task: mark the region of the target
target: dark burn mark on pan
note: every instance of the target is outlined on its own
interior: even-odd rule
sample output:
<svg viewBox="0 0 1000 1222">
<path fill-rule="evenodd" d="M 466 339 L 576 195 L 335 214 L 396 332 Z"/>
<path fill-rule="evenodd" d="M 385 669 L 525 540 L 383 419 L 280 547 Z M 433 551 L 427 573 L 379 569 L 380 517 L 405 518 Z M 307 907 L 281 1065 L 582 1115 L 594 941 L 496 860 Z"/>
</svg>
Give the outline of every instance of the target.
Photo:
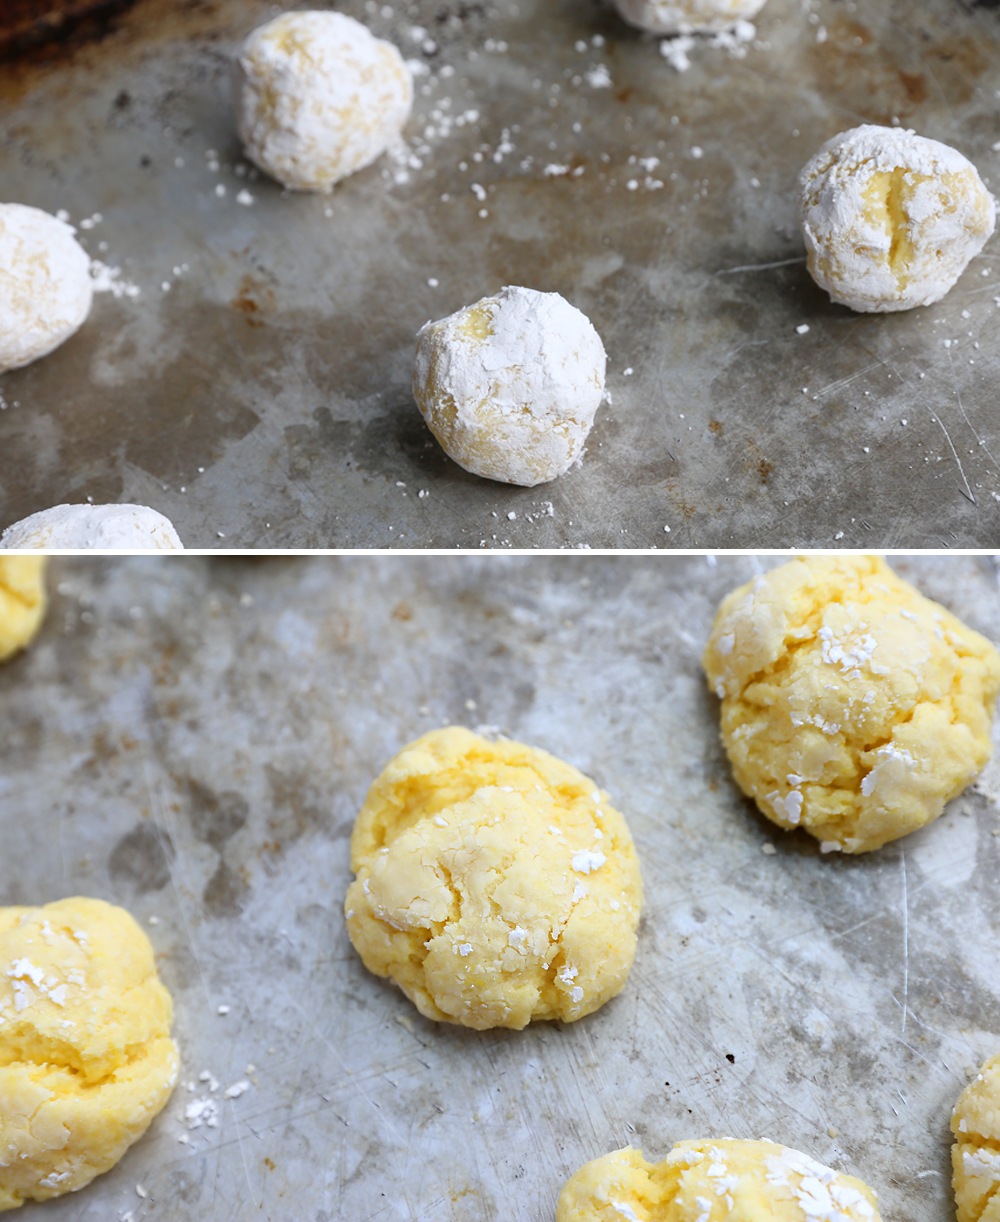
<svg viewBox="0 0 1000 1222">
<path fill-rule="evenodd" d="M 130 883 L 138 893 L 161 890 L 170 879 L 170 862 L 174 859 L 175 853 L 170 837 L 163 831 L 159 831 L 147 823 L 140 823 L 120 839 L 109 858 L 109 870 L 114 879 Z"/>
<path fill-rule="evenodd" d="M 47 58 L 60 49 L 101 40 L 115 28 L 117 18 L 136 0 L 5 0 L 0 7 L 0 62 L 30 53 Z"/>
</svg>

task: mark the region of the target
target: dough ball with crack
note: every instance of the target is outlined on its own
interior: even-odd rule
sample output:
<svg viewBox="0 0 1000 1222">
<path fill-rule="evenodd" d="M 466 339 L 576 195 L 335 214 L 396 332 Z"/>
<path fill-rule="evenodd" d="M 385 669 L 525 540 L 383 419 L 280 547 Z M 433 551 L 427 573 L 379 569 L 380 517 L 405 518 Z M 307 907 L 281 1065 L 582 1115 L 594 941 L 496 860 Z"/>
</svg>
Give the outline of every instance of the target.
<svg viewBox="0 0 1000 1222">
<path fill-rule="evenodd" d="M 592 782 L 573 767 L 536 748 L 505 740 L 490 742 L 460 727 L 433 731 L 400 751 L 373 784 L 356 823 L 352 839 L 352 867 L 358 876 L 349 889 L 345 905 L 350 938 L 369 970 L 396 983 L 426 1017 L 481 1029 L 496 1027 L 520 1028 L 539 1019 L 575 1020 L 594 1011 L 623 988 L 634 957 L 642 888 L 634 845 L 624 820 Z"/>
<path fill-rule="evenodd" d="M 96 1176 L 110 1169 L 145 1131 L 170 1096 L 178 1071 L 178 1053 L 169 1033 L 172 1014 L 171 998 L 158 979 L 152 948 L 144 933 L 126 911 L 100 900 L 75 897 L 36 908 L 0 908 L 0 1165 L 0 1210 L 13 1208 L 28 1200 L 44 1200 L 83 1188 Z"/>
<path fill-rule="evenodd" d="M 634 26 L 660 34 L 674 34 L 692 31 L 720 31 L 755 16 L 764 6 L 765 0 L 613 0 L 622 18 Z"/>
<path fill-rule="evenodd" d="M 38 208 L 12 203 L 0 205 L 0 372 L 21 367 L 51 352 L 77 331 L 87 317 L 93 300 L 89 258 L 74 237 L 72 227 Z"/>
<path fill-rule="evenodd" d="M 842 1222 L 880 1222 L 875 1193 L 858 1179 L 836 1172 L 798 1151 L 766 1141 L 709 1139 L 678 1142 L 662 1163 L 647 1163 L 639 1150 L 627 1147 L 587 1163 L 563 1187 L 557 1207 L 556 1222 L 817 1222 L 821 1219 Z"/>
<path fill-rule="evenodd" d="M 1000 657 L 990 642 L 896 576 L 881 557 L 848 555 L 797 558 L 731 593 L 720 606 L 703 659 L 710 686 L 722 700 L 721 732 L 737 783 L 769 819 L 785 828 L 801 826 L 821 840 L 823 849 L 856 853 L 875 849 L 930 822 L 971 782 L 989 758 L 991 716 L 1000 681 Z"/>
<path fill-rule="evenodd" d="M 26 645 L 33 639 L 43 619 L 46 607 L 44 576 L 46 561 L 45 557 L 0 556 L 0 660 L 7 658 Z"/>
<path fill-rule="evenodd" d="M 1000 1054 L 986 1061 L 977 1076 L 964 1090 L 953 1111 L 951 1127 L 955 1140 L 952 1148 L 953 1184 L 956 1200 L 958 1222 L 991 1222 L 999 1216 L 1000 1196 Z"/>
<path fill-rule="evenodd" d="M 116 505 L 67 504 L 51 507 L 13 524 L 0 535 L 0 550 L 44 550 L 48 549 L 79 550 L 120 549 L 137 550 L 184 550 L 173 524 L 164 515 L 146 506 L 128 504 Z"/>
<path fill-rule="evenodd" d="M 935 303 L 946 294 L 995 230 L 995 203 L 972 164 L 953 148 L 904 129 L 864 125 L 842 133 L 826 143 L 802 170 L 800 177 L 800 218 L 805 239 L 810 273 L 835 301 L 862 312 L 892 312 Z"/>
<path fill-rule="evenodd" d="M 375 38 L 363 24 L 341 13 L 322 11 L 285 12 L 251 33 L 237 57 L 234 74 L 234 98 L 238 129 L 249 158 L 289 189 L 328 192 L 336 182 L 375 161 L 399 135 L 409 115 L 412 102 L 412 77 L 398 50 L 388 42 Z"/>
<path fill-rule="evenodd" d="M 449 456 L 467 471 L 494 480 L 530 488 L 564 474 L 581 456 L 597 410 L 603 398 L 606 357 L 599 335 L 585 315 L 557 294 L 510 285 L 444 319 L 426 324 L 419 332 L 412 391 L 426 423 Z"/>
</svg>

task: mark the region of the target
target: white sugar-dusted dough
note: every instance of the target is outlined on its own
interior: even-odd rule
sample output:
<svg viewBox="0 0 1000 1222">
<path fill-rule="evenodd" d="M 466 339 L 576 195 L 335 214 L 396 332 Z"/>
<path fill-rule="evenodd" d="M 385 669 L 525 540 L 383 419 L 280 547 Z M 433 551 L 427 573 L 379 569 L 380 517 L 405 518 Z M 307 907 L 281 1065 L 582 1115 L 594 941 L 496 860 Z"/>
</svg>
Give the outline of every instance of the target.
<svg viewBox="0 0 1000 1222">
<path fill-rule="evenodd" d="M 30 642 L 41 624 L 46 608 L 44 574 L 46 561 L 45 557 L 0 556 L 0 660 L 7 658 Z"/>
<path fill-rule="evenodd" d="M 879 1222 L 877 1194 L 856 1178 L 834 1171 L 801 1152 L 767 1141 L 726 1139 L 683 1140 L 659 1163 L 647 1163 L 639 1150 L 627 1147 L 587 1163 L 562 1187 L 555 1222 Z"/>
<path fill-rule="evenodd" d="M 1000 1216 L 1000 1054 L 987 1060 L 974 1080 L 966 1087 L 954 1108 L 951 1125 L 955 1141 L 952 1147 L 953 1187 L 956 1199 L 958 1222 L 995 1222 Z"/>
<path fill-rule="evenodd" d="M 935 303 L 946 294 L 995 230 L 995 202 L 972 164 L 953 148 L 904 129 L 864 125 L 842 133 L 827 142 L 802 170 L 800 177 L 800 216 L 812 277 L 836 301 L 861 312 L 892 312 Z"/>
<path fill-rule="evenodd" d="M 183 546 L 171 522 L 163 515 L 145 506 L 128 504 L 120 505 L 73 504 L 56 506 L 36 513 L 8 527 L 0 537 L 0 550 L 41 550 L 56 549 L 79 550 L 108 549 L 143 550 L 183 550 Z"/>
<path fill-rule="evenodd" d="M 93 293 L 88 256 L 74 238 L 71 226 L 35 207 L 12 203 L 0 205 L 0 372 L 21 367 L 53 351 L 80 327 L 90 311 Z"/>
<path fill-rule="evenodd" d="M 766 0 L 613 0 L 619 12 L 628 23 L 639 28 L 662 34 L 673 34 L 694 31 L 716 31 L 728 28 L 737 22 L 751 18 L 762 9 Z"/>
<path fill-rule="evenodd" d="M 287 188 L 328 192 L 336 182 L 373 162 L 397 138 L 409 115 L 412 102 L 412 76 L 396 47 L 374 37 L 364 25 L 341 13 L 323 11 L 286 12 L 252 32 L 235 60 L 234 97 L 238 129 L 249 157 Z"/>
<path fill-rule="evenodd" d="M 521 1028 L 536 1019 L 576 1020 L 592 1012 L 623 989 L 634 956 L 642 890 L 635 849 L 625 821 L 585 775 L 543 751 L 503 739 L 492 743 L 460 727 L 431 731 L 398 754 L 372 785 L 351 837 L 352 868 L 358 876 L 346 895 L 347 930 L 367 969 L 396 983 L 426 1017 L 481 1029 L 496 1027 Z"/>
<path fill-rule="evenodd" d="M 414 396 L 425 421 L 448 455 L 464 469 L 493 480 L 529 487 L 557 478 L 579 458 L 604 393 L 606 355 L 598 333 L 585 315 L 557 294 L 509 286 L 443 319 L 426 325 L 419 331 L 413 383 Z"/>
<path fill-rule="evenodd" d="M 703 659 L 710 686 L 722 700 L 721 731 L 737 782 L 768 818 L 786 829 L 801 825 L 829 848 L 854 853 L 875 849 L 932 821 L 979 773 L 991 754 L 990 723 L 1000 681 L 1000 657 L 991 643 L 894 574 L 881 557 L 846 555 L 797 558 L 733 592 L 721 603 Z"/>
</svg>

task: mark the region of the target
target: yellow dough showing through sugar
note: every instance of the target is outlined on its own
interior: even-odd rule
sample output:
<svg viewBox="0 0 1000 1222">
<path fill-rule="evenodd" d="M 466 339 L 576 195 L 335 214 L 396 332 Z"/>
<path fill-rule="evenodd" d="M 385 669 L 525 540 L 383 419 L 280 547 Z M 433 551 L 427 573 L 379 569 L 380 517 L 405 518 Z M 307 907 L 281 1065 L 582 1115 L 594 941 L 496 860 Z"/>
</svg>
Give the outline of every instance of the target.
<svg viewBox="0 0 1000 1222">
<path fill-rule="evenodd" d="M 481 1029 L 498 1026 L 519 1029 L 534 1019 L 581 1019 L 622 990 L 634 957 L 642 890 L 635 849 L 624 819 L 583 773 L 539 749 L 502 739 L 492 743 L 460 727 L 433 731 L 400 751 L 373 784 L 356 823 L 352 839 L 352 868 L 358 876 L 348 891 L 345 907 L 350 938 L 369 970 L 396 983 L 426 1017 Z"/>
<path fill-rule="evenodd" d="M 731 593 L 720 606 L 703 659 L 710 686 L 722 700 L 721 733 L 738 784 L 768 818 L 784 828 L 801 826 L 823 842 L 823 849 L 856 853 L 875 849 L 932 821 L 974 778 L 991 755 L 990 722 L 1000 680 L 1000 655 L 986 639 L 895 575 L 882 558 L 869 556 L 800 557 Z"/>
<path fill-rule="evenodd" d="M 876 1194 L 858 1179 L 835 1172 L 802 1153 L 768 1141 L 725 1139 L 688 1140 L 676 1144 L 666 1159 L 656 1165 L 645 1162 L 641 1151 L 626 1147 L 588 1163 L 565 1183 L 558 1201 L 556 1222 L 879 1222 Z"/>
<path fill-rule="evenodd" d="M 37 631 L 45 614 L 46 602 L 44 582 L 45 557 L 11 556 L 0 558 L 0 662 L 30 643 Z"/>
<path fill-rule="evenodd" d="M 1000 1054 L 986 1061 L 975 1079 L 964 1090 L 954 1109 L 951 1125 L 955 1140 L 952 1150 L 953 1184 L 956 1200 L 958 1222 L 998 1222 L 1000 1218 L 1000 1098 Z"/>
<path fill-rule="evenodd" d="M 147 1128 L 168 1099 L 178 1074 L 178 1050 L 168 1035 L 173 1011 L 170 996 L 158 979 L 152 949 L 144 933 L 126 911 L 100 900 L 76 897 L 35 908 L 0 907 L 0 1210 L 15 1208 L 26 1200 L 45 1200 L 81 1188 L 114 1165 Z"/>
</svg>

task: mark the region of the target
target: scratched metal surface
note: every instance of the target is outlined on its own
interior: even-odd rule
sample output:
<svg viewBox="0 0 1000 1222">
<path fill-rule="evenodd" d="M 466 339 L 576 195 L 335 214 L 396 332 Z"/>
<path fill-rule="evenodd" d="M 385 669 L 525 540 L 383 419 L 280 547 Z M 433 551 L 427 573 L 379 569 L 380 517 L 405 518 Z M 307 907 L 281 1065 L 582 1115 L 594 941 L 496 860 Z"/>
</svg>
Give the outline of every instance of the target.
<svg viewBox="0 0 1000 1222">
<path fill-rule="evenodd" d="M 141 290 L 138 298 L 99 296 L 87 326 L 57 354 L 0 380 L 0 525 L 63 500 L 142 501 L 168 513 L 188 547 L 726 547 L 787 546 L 990 547 L 1000 540 L 1000 441 L 995 389 L 1000 368 L 1000 285 L 995 240 L 942 304 L 903 315 L 863 317 L 829 304 L 805 274 L 791 195 L 797 170 L 827 136 L 862 121 L 900 122 L 959 147 L 990 180 L 997 167 L 1000 14 L 989 0 L 769 0 L 746 58 L 702 46 L 678 75 L 650 40 L 620 24 L 606 0 L 506 0 L 495 7 L 428 0 L 373 6 L 354 0 L 338 4 L 426 64 L 407 138 L 417 163 L 396 183 L 387 160 L 353 177 L 328 198 L 283 194 L 274 182 L 247 179 L 227 104 L 227 60 L 242 35 L 273 10 L 264 0 L 141 1 L 100 42 L 6 66 L 0 84 L 0 196 L 103 221 L 80 233 L 86 247 Z M 584 465 L 552 485 L 529 491 L 481 481 L 449 463 L 423 426 L 408 390 L 414 333 L 425 320 L 450 312 L 507 282 L 560 291 L 592 317 L 608 348 L 611 403 L 600 410 Z M 433 53 L 410 36 L 413 25 L 427 30 Z M 449 128 L 448 115 L 479 115 Z"/>
<path fill-rule="evenodd" d="M 46 1222 L 257 1218 L 278 1222 L 546 1222 L 563 1181 L 586 1160 L 630 1142 L 661 1158 L 677 1139 L 700 1135 L 767 1136 L 861 1175 L 880 1191 L 885 1221 L 941 1222 L 950 1217 L 947 1120 L 969 1068 L 1000 1049 L 999 763 L 925 831 L 861 859 L 822 857 L 805 833 L 782 834 L 756 815 L 731 784 L 717 737 L 717 710 L 700 677 L 699 654 L 718 599 L 775 559 L 430 558 L 248 560 L 193 558 L 53 561 L 53 606 L 36 645 L 0 670 L 1 902 L 32 903 L 81 892 L 126 905 L 148 929 L 175 1000 L 183 1079 L 167 1109 L 116 1169 L 76 1196 L 26 1210 Z M 349 831 L 370 779 L 405 741 L 443 723 L 490 724 L 574 762 L 613 794 L 639 845 L 647 895 L 636 964 L 623 995 L 578 1024 L 480 1033 L 424 1021 L 399 992 L 364 972 L 343 931 Z M 1000 641 L 999 567 L 988 558 L 894 560 L 898 569 L 975 626 Z M 224 1089 L 249 1075 L 253 1087 L 221 1107 L 218 1128 L 185 1128 L 185 1107 L 211 1095 L 206 1069 Z"/>
</svg>

